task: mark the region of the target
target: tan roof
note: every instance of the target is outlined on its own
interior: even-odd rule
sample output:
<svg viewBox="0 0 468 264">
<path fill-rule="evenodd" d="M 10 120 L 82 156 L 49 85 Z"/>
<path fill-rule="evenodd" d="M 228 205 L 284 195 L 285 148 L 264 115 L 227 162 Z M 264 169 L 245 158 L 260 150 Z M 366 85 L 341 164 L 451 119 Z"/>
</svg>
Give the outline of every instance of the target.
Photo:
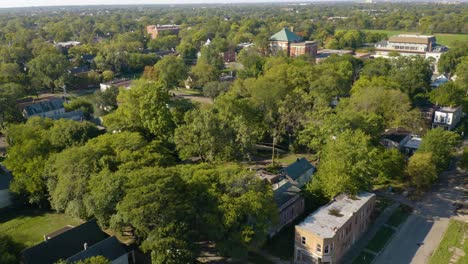
<svg viewBox="0 0 468 264">
<path fill-rule="evenodd" d="M 434 38 L 434 36 L 430 36 L 414 35 L 396 35 L 398 36 L 393 36 L 389 38 L 389 42 L 407 43 L 422 44 L 427 44 L 429 43 L 431 38 Z"/>
</svg>

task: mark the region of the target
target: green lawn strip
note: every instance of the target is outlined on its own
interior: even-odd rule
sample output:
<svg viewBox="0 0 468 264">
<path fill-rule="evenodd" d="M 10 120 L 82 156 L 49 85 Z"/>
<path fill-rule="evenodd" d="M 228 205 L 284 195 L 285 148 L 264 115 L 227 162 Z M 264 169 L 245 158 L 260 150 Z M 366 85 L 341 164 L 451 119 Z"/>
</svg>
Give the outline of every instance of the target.
<svg viewBox="0 0 468 264">
<path fill-rule="evenodd" d="M 258 264 L 274 264 L 273 262 L 261 255 L 255 252 L 249 252 L 248 259 L 251 263 Z"/>
<path fill-rule="evenodd" d="M 374 260 L 375 256 L 372 254 L 368 252 L 362 251 L 358 257 L 354 259 L 353 264 L 370 264 Z"/>
<path fill-rule="evenodd" d="M 387 224 L 396 228 L 397 228 L 406 220 L 409 215 L 409 214 L 405 209 L 400 206 L 401 207 L 398 207 L 392 215 L 387 222 Z"/>
<path fill-rule="evenodd" d="M 57 230 L 67 225 L 71 225 L 75 226 L 80 224 L 79 220 L 67 216 L 63 214 L 59 214 L 48 211 L 44 211 L 31 209 L 26 209 L 15 212 L 2 213 L 0 216 L 0 234 L 4 234 L 12 237 L 15 242 L 20 243 L 26 247 L 34 245 L 42 241 L 44 235 Z"/>
<path fill-rule="evenodd" d="M 436 250 L 431 257 L 429 264 L 448 264 L 450 260 L 454 254 L 453 248 L 459 248 L 465 252 L 465 256 L 460 258 L 456 263 L 467 263 L 468 257 L 468 239 L 465 239 L 463 246 L 462 243 L 463 237 L 468 231 L 468 224 L 460 221 L 451 220 L 449 224 L 448 228 L 441 242 Z"/>
<path fill-rule="evenodd" d="M 389 227 L 383 226 L 375 235 L 372 239 L 368 244 L 366 248 L 376 253 L 380 252 L 385 246 L 395 232 L 395 230 Z"/>
</svg>

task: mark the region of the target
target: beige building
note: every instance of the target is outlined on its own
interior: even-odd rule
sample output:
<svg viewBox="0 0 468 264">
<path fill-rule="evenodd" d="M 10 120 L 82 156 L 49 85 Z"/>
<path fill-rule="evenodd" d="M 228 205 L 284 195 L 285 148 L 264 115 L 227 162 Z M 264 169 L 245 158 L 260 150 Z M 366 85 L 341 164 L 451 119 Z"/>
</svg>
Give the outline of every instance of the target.
<svg viewBox="0 0 468 264">
<path fill-rule="evenodd" d="M 355 196 L 347 195 L 339 195 L 333 201 L 319 209 L 310 215 L 301 223 L 295 226 L 294 264 L 338 263 L 346 252 L 361 236 L 367 229 L 370 223 L 370 217 L 375 205 L 375 194 L 371 193 L 361 193 Z"/>
</svg>

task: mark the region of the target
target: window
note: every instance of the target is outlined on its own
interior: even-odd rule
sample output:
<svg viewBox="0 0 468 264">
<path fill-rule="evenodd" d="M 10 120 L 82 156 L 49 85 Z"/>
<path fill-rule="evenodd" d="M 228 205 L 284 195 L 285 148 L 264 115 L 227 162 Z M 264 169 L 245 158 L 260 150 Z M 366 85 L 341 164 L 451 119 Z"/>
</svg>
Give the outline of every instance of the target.
<svg viewBox="0 0 468 264">
<path fill-rule="evenodd" d="M 329 245 L 325 245 L 324 250 L 324 254 L 329 254 Z"/>
<path fill-rule="evenodd" d="M 301 237 L 301 241 L 302 245 L 306 245 L 306 238 L 305 237 Z"/>
<path fill-rule="evenodd" d="M 321 244 L 317 244 L 316 249 L 317 252 L 321 252 Z"/>
</svg>

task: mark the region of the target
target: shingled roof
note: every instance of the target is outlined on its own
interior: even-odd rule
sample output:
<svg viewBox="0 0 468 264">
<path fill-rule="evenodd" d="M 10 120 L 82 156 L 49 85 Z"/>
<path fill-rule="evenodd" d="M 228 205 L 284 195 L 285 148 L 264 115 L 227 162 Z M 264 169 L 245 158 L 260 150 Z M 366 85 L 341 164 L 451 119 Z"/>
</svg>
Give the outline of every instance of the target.
<svg viewBox="0 0 468 264">
<path fill-rule="evenodd" d="M 270 37 L 270 41 L 277 41 L 294 42 L 298 42 L 302 41 L 302 37 L 298 36 L 298 35 L 291 31 L 286 28 L 284 28 L 272 36 Z"/>
<path fill-rule="evenodd" d="M 281 171 L 285 173 L 294 180 L 297 180 L 299 177 L 303 175 L 311 169 L 315 170 L 315 167 L 311 164 L 304 158 L 299 158 L 293 163 L 288 166 Z"/>
<path fill-rule="evenodd" d="M 47 264 L 54 263 L 61 259 L 66 259 L 84 250 L 84 244 L 86 243 L 88 247 L 90 247 L 99 242 L 109 237 L 108 235 L 101 230 L 95 221 L 90 221 L 64 232 L 41 243 L 32 247 L 25 249 L 21 254 L 22 263 L 27 264 Z"/>
<path fill-rule="evenodd" d="M 119 242 L 115 236 L 113 236 L 101 241 L 90 247 L 67 259 L 67 262 L 72 263 L 82 260 L 97 256 L 103 256 L 108 260 L 112 261 L 118 258 L 127 253 L 125 246 Z"/>
</svg>

